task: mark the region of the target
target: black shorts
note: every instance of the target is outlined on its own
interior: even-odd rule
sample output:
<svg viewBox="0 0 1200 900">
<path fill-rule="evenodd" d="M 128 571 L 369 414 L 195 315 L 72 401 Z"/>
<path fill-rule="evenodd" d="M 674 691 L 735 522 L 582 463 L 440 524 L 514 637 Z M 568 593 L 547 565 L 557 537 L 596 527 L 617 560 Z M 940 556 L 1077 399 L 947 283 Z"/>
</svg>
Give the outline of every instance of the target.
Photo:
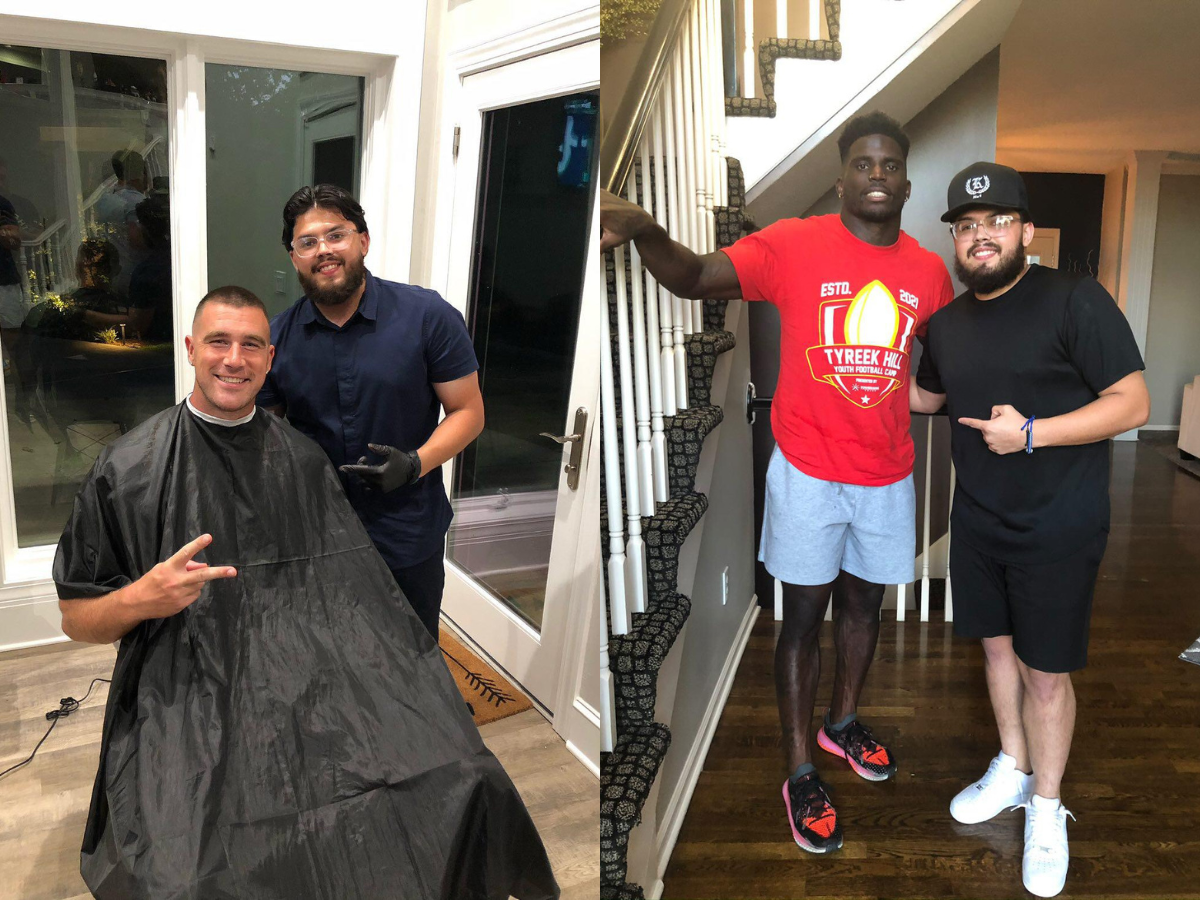
<svg viewBox="0 0 1200 900">
<path fill-rule="evenodd" d="M 1069 556 L 1049 563 L 1027 564 L 1005 563 L 985 554 L 959 538 L 950 541 L 950 572 L 954 603 L 954 631 L 959 636 L 977 638 L 1011 635 L 1016 656 L 1027 666 L 1042 672 L 1061 673 L 1082 669 L 1086 665 L 1092 601 L 1098 571 L 1107 543 L 1108 531 L 1101 532 Z"/>
</svg>

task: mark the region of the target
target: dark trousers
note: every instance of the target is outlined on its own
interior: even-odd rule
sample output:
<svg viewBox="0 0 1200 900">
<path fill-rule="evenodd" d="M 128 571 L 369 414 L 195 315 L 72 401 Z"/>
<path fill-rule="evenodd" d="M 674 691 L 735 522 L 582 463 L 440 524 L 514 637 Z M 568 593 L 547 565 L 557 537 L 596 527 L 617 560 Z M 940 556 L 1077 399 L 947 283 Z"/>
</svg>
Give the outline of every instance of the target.
<svg viewBox="0 0 1200 900">
<path fill-rule="evenodd" d="M 440 551 L 428 559 L 415 565 L 391 570 L 393 577 L 408 601 L 436 642 L 439 634 L 439 618 L 445 582 L 445 577 L 442 554 Z"/>
</svg>

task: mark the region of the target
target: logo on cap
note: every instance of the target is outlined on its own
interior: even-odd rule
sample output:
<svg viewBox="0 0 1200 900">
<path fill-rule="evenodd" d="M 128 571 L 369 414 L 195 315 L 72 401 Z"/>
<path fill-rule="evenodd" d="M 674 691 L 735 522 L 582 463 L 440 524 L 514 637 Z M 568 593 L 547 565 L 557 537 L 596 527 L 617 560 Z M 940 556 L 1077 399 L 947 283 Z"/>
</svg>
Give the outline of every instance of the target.
<svg viewBox="0 0 1200 900">
<path fill-rule="evenodd" d="M 975 200 L 979 199 L 990 187 L 990 179 L 985 175 L 971 177 L 967 181 L 965 187 L 967 193 Z"/>
</svg>

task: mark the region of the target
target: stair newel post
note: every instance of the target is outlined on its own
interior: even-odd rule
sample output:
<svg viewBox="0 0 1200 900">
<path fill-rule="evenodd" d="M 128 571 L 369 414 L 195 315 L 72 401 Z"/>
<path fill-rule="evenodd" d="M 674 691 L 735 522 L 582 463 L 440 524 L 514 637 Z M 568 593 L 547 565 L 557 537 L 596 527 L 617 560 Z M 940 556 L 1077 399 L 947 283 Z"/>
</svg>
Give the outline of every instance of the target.
<svg viewBox="0 0 1200 900">
<path fill-rule="evenodd" d="M 664 153 L 664 133 L 669 142 L 671 97 L 669 80 L 663 86 L 651 117 L 651 152 L 656 168 L 654 213 L 657 223 L 673 237 L 668 221 L 667 194 L 675 174 L 669 149 Z M 670 293 L 660 284 L 658 290 L 660 341 L 660 381 L 662 388 L 662 407 L 664 415 L 674 415 L 679 408 L 676 403 L 673 329 L 672 320 L 673 307 Z"/>
<path fill-rule="evenodd" d="M 691 219 L 687 188 L 687 151 L 686 108 L 683 102 L 683 53 L 677 48 L 671 68 L 672 116 L 669 129 L 668 152 L 677 176 L 669 182 L 670 220 L 675 230 L 669 236 L 691 248 Z M 673 321 L 676 397 L 677 409 L 688 409 L 686 338 L 690 316 L 690 303 L 683 298 L 673 297 Z"/>
<path fill-rule="evenodd" d="M 621 403 L 621 436 L 623 447 L 623 462 L 627 532 L 625 576 L 627 605 L 630 612 L 644 612 L 646 587 L 645 549 L 642 534 L 642 507 L 639 490 L 635 392 L 629 318 L 625 282 L 626 272 L 624 246 L 617 246 L 614 250 L 617 326 L 617 341 Z"/>
<path fill-rule="evenodd" d="M 952 535 L 952 528 L 948 519 L 946 542 L 947 542 L 944 620 L 948 622 L 953 622 L 953 608 L 952 585 L 950 569 L 950 550 Z M 952 460 L 950 470 L 950 510 L 953 510 L 956 476 L 956 471 Z"/>
<path fill-rule="evenodd" d="M 653 502 L 665 502 L 668 498 L 668 480 L 664 423 L 664 394 L 662 381 L 659 315 L 659 286 L 651 271 L 644 269 L 646 286 L 645 299 L 648 373 L 649 377 L 650 409 L 652 489 L 649 495 Z M 651 154 L 651 128 L 646 128 L 640 144 L 640 155 L 642 174 L 642 187 L 640 203 L 646 209 L 654 209 L 656 199 L 653 195 L 652 184 L 660 190 L 663 175 L 661 160 Z"/>
<path fill-rule="evenodd" d="M 634 405 L 637 442 L 637 465 L 636 474 L 641 515 L 649 517 L 654 515 L 653 466 L 649 353 L 648 349 L 643 270 L 635 244 L 631 242 L 628 246 L 630 283 L 630 309 L 635 397 Z M 626 197 L 633 203 L 638 203 L 636 167 L 630 170 L 626 185 Z M 626 477 L 634 477 L 631 469 Z M 641 177 L 646 178 L 647 174 L 643 169 Z"/>
</svg>

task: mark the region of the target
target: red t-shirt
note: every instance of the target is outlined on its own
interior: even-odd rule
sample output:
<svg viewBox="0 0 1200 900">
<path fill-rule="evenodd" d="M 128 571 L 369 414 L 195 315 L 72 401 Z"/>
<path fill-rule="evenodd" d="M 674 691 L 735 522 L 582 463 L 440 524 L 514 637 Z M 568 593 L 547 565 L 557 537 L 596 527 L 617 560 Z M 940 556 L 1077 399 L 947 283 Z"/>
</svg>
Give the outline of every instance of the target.
<svg viewBox="0 0 1200 900">
<path fill-rule="evenodd" d="M 881 248 L 854 237 L 836 214 L 777 222 L 724 250 L 734 264 L 745 300 L 768 300 L 778 307 L 781 318 L 780 373 L 772 407 L 772 427 L 779 449 L 792 464 L 810 476 L 829 481 L 871 486 L 891 484 L 911 474 L 914 457 L 910 428 L 908 383 L 913 335 L 923 336 L 928 317 L 954 298 L 945 263 L 902 230 L 896 244 Z"/>
</svg>

